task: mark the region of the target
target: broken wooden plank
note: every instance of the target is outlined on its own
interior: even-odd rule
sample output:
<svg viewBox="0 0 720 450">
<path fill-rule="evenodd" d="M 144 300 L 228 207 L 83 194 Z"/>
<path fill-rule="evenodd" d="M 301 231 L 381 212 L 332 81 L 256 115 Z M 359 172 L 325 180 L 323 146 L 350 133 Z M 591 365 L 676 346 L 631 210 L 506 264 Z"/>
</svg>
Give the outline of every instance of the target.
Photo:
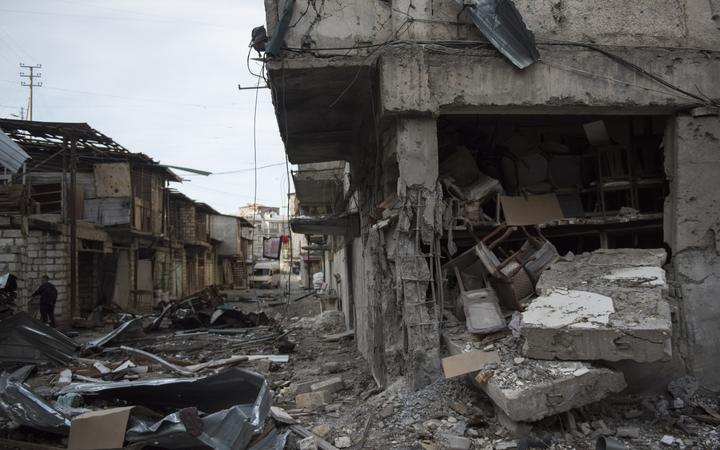
<svg viewBox="0 0 720 450">
<path fill-rule="evenodd" d="M 231 357 L 218 360 L 213 360 L 206 362 L 198 364 L 186 366 L 185 368 L 191 372 L 195 373 L 208 368 L 213 368 L 237 364 L 240 362 L 248 361 L 249 360 L 248 356 L 242 355 L 231 356 Z"/>
<path fill-rule="evenodd" d="M 353 330 L 347 330 L 347 331 L 335 334 L 326 335 L 322 336 L 322 339 L 327 342 L 336 342 L 342 340 L 346 338 L 354 338 L 355 332 L 354 328 Z"/>
</svg>

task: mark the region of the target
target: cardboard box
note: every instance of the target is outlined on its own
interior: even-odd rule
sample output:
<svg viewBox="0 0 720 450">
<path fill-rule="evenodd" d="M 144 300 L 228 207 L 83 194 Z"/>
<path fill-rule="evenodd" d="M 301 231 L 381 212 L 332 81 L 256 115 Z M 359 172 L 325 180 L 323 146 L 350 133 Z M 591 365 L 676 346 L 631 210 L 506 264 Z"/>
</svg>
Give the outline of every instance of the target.
<svg viewBox="0 0 720 450">
<path fill-rule="evenodd" d="M 550 221 L 564 218 L 564 216 L 557 197 L 555 194 L 543 194 L 541 195 L 530 195 L 525 197 L 521 196 L 514 197 L 510 196 L 500 196 L 500 201 L 507 225 L 512 226 L 521 226 L 542 224 Z"/>
<path fill-rule="evenodd" d="M 134 406 L 129 406 L 93 411 L 72 418 L 68 444 L 68 449 L 75 450 L 118 449 L 123 447 L 126 430 L 130 414 Z"/>
<path fill-rule="evenodd" d="M 494 351 L 490 352 L 480 351 L 471 351 L 448 357 L 442 359 L 442 365 L 445 377 L 447 379 L 482 370 L 486 364 L 499 363 L 500 359 L 498 353 Z"/>
</svg>

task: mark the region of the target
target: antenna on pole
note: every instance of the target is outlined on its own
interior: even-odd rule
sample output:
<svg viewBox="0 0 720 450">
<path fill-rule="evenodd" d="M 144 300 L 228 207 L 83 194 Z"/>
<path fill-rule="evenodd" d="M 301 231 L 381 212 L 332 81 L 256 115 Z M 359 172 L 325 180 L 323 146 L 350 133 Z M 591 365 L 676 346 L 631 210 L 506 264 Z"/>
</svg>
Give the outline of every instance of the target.
<svg viewBox="0 0 720 450">
<path fill-rule="evenodd" d="M 24 69 L 28 69 L 29 73 L 20 72 L 20 77 L 29 79 L 29 81 L 21 81 L 21 85 L 29 87 L 29 94 L 27 114 L 27 119 L 33 121 L 33 87 L 42 87 L 42 82 L 35 82 L 35 78 L 40 78 L 42 74 L 39 72 L 35 72 L 36 69 L 40 69 L 42 66 L 41 64 L 33 65 L 27 65 L 20 62 L 20 67 Z"/>
</svg>

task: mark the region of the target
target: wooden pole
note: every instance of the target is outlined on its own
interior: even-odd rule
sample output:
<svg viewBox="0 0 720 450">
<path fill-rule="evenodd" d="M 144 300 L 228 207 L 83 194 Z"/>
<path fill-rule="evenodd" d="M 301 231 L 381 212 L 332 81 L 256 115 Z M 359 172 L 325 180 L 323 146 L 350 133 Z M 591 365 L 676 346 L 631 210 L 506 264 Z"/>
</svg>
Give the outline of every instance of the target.
<svg viewBox="0 0 720 450">
<path fill-rule="evenodd" d="M 78 260 L 77 247 L 77 210 L 76 180 L 77 164 L 75 151 L 76 149 L 76 142 L 73 138 L 70 142 L 70 229 L 70 318 L 75 317 L 76 313 L 79 309 L 78 301 L 77 280 L 77 264 Z"/>
</svg>

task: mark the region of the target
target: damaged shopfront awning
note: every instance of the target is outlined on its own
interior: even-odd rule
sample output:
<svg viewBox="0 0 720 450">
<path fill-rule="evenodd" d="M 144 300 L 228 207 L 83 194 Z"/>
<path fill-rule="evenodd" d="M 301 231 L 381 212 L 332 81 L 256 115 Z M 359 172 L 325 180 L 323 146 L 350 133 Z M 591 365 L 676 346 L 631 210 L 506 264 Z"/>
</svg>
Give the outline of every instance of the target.
<svg viewBox="0 0 720 450">
<path fill-rule="evenodd" d="M 0 166 L 1 166 L 11 172 L 16 173 L 26 160 L 31 157 L 0 128 Z"/>
</svg>

